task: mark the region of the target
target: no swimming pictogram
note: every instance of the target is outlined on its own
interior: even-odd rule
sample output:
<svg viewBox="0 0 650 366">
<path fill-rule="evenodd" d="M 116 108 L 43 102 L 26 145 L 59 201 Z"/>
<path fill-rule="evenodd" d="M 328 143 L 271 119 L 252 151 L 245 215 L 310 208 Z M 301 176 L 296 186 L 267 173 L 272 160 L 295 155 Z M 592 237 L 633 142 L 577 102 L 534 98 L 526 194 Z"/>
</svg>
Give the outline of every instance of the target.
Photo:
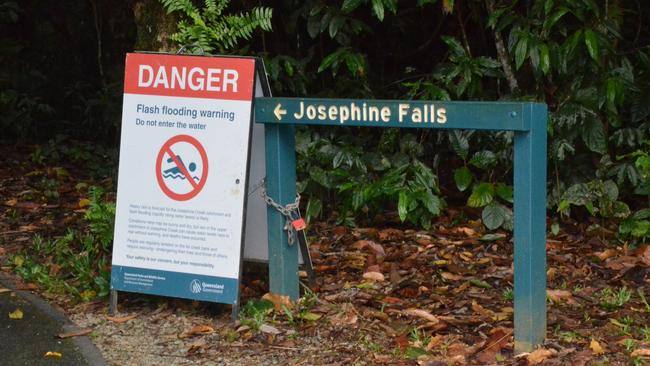
<svg viewBox="0 0 650 366">
<path fill-rule="evenodd" d="M 208 171 L 208 161 L 206 151 L 197 139 L 188 135 L 178 135 L 171 138 L 164 143 L 159 152 L 156 161 L 156 175 L 157 181 L 162 191 L 170 198 L 177 201 L 186 201 L 196 196 L 202 189 L 206 183 Z"/>
</svg>

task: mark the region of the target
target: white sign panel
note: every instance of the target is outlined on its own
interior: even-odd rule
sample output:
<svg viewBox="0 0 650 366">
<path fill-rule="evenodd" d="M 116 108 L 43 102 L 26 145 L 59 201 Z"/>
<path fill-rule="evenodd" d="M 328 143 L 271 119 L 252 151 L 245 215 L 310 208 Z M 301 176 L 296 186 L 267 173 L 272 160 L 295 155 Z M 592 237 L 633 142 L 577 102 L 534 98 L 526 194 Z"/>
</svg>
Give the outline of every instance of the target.
<svg viewBox="0 0 650 366">
<path fill-rule="evenodd" d="M 254 87 L 255 59 L 148 54 L 127 54 L 114 246 L 113 251 L 111 287 L 115 290 L 145 293 L 235 304 L 238 298 L 239 276 L 250 139 L 252 102 Z"/>
</svg>

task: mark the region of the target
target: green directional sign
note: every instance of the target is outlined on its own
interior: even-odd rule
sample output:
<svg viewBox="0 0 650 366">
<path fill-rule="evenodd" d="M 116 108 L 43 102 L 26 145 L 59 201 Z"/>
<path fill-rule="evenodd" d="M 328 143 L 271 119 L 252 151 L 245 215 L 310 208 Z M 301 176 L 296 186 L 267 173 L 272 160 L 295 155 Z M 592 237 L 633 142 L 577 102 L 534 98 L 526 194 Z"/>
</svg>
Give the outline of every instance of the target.
<svg viewBox="0 0 650 366">
<path fill-rule="evenodd" d="M 255 111 L 256 121 L 265 123 L 380 127 L 417 128 L 452 128 L 523 131 L 528 129 L 523 118 L 523 103 L 426 101 L 338 99 L 298 98 L 260 98 L 256 100 Z"/>
</svg>

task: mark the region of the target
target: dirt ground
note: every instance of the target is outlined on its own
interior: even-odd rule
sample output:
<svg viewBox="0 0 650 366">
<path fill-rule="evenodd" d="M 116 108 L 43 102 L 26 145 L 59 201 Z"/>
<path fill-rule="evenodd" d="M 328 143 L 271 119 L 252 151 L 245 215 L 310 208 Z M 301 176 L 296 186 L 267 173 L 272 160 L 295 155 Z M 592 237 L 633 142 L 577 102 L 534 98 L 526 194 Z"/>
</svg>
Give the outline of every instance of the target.
<svg viewBox="0 0 650 366">
<path fill-rule="evenodd" d="M 650 363 L 650 248 L 646 245 L 631 247 L 615 239 L 614 228 L 599 222 L 563 221 L 558 234 L 547 236 L 548 323 L 546 344 L 531 354 L 513 355 L 513 267 L 511 234 L 507 232 L 486 232 L 473 213 L 451 208 L 427 231 L 410 230 L 387 219 L 370 228 L 350 228 L 314 222 L 308 230 L 318 282 L 296 303 L 268 292 L 267 274 L 261 266 L 246 266 L 242 282 L 243 310 L 239 320 L 232 323 L 229 306 L 134 294 L 121 294 L 118 316 L 108 317 L 106 297 L 84 302 L 67 294 L 53 293 L 41 283 L 26 284 L 47 299 L 60 305 L 80 327 L 92 330 L 91 337 L 110 364 L 119 365 L 478 365 L 490 364 L 599 365 L 641 365 Z M 79 182 L 110 185 L 104 181 L 93 181 L 65 162 L 55 166 L 32 161 L 34 146 L 2 146 L 0 152 L 6 162 L 0 165 L 0 258 L 3 272 L 15 270 L 9 258 L 32 244 L 35 234 L 48 238 L 63 235 L 68 228 L 83 230 L 82 218 L 85 210 L 78 204 L 85 195 L 72 188 Z M 46 198 L 42 177 L 57 181 L 57 201 Z M 55 170 L 62 167 L 70 173 L 62 177 Z"/>
</svg>

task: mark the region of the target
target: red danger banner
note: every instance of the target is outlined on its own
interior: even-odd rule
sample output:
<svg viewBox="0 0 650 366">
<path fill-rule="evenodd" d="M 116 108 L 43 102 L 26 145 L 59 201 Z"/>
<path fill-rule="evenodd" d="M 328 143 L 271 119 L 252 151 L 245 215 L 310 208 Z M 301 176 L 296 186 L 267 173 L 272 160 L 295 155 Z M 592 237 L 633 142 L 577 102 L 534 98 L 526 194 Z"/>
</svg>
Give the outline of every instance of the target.
<svg viewBox="0 0 650 366">
<path fill-rule="evenodd" d="M 254 76 L 255 59 L 233 58 L 222 58 L 195 56 L 187 56 L 152 54 L 139 54 L 131 53 L 126 56 L 125 87 L 125 93 L 137 94 L 231 100 L 251 100 Z"/>
</svg>

